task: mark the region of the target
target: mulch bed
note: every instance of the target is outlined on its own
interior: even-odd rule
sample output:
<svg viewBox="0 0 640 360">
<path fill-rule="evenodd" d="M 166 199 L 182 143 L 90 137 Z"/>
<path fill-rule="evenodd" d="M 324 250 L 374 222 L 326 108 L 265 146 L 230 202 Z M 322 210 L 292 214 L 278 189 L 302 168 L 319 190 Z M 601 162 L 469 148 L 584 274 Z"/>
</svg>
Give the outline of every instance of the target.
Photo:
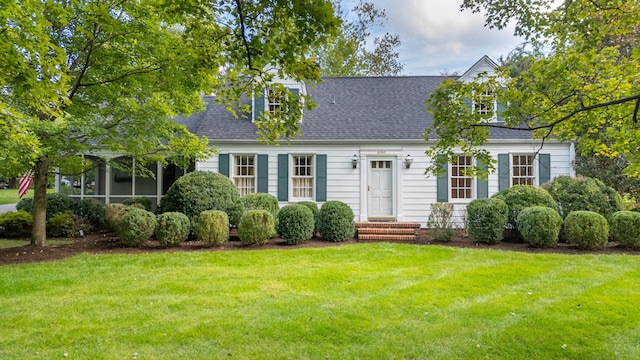
<svg viewBox="0 0 640 360">
<path fill-rule="evenodd" d="M 166 248 L 161 247 L 157 241 L 148 241 L 140 247 L 135 248 L 127 247 L 118 241 L 114 233 L 96 233 L 84 237 L 72 238 L 70 244 L 58 245 L 50 245 L 42 247 L 34 247 L 30 245 L 19 247 L 0 249 L 0 265 L 4 265 L 59 260 L 82 253 L 99 254 L 140 254 L 144 253 L 206 251 L 210 252 L 223 251 L 253 251 L 267 249 L 286 249 L 315 248 L 359 243 L 357 239 L 336 243 L 325 241 L 320 238 L 314 238 L 302 244 L 296 245 L 288 245 L 280 238 L 272 238 L 267 245 L 259 246 L 244 246 L 233 233 L 230 239 L 223 247 L 208 247 L 198 241 L 190 241 L 183 243 L 179 246 Z M 580 250 L 574 246 L 563 243 L 551 248 L 533 248 L 524 243 L 512 242 L 503 242 L 493 245 L 477 244 L 470 238 L 461 233 L 456 234 L 450 242 L 441 242 L 432 240 L 427 231 L 423 229 L 415 242 L 406 242 L 419 246 L 438 245 L 465 248 L 490 249 L 536 253 L 587 254 L 619 254 L 640 255 L 640 251 L 629 250 L 616 243 L 610 243 L 606 246 L 596 250 Z M 29 244 L 27 239 L 24 244 Z"/>
</svg>

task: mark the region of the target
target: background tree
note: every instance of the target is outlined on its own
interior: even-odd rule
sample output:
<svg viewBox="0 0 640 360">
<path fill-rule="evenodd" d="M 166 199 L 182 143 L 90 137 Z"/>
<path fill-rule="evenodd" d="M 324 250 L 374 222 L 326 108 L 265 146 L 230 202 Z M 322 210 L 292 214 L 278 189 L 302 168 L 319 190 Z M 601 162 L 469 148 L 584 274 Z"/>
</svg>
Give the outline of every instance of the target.
<svg viewBox="0 0 640 360">
<path fill-rule="evenodd" d="M 460 149 L 473 155 L 485 162 L 491 161 L 489 154 L 478 147 L 487 142 L 492 127 L 526 130 L 542 141 L 551 138 L 563 141 L 576 141 L 577 150 L 610 157 L 622 154 L 630 161 L 624 172 L 631 176 L 640 176 L 640 129 L 638 115 L 640 107 L 640 52 L 638 38 L 639 31 L 640 3 L 636 1 L 608 0 L 568 0 L 553 8 L 556 1 L 546 0 L 525 3 L 517 0 L 464 0 L 462 9 L 486 13 L 486 26 L 503 29 L 510 21 L 515 21 L 516 27 L 515 35 L 523 36 L 531 43 L 543 45 L 546 53 L 533 61 L 527 69 L 511 78 L 508 67 L 499 66 L 496 76 L 483 76 L 468 84 L 461 84 L 455 81 L 447 81 L 428 99 L 428 108 L 434 115 L 434 127 L 424 134 L 427 139 L 436 139 L 436 145 L 428 151 L 431 155 L 453 153 L 453 149 Z M 487 116 L 472 114 L 464 99 L 489 86 L 493 96 L 509 106 L 500 115 L 504 122 L 490 123 Z M 436 171 L 439 164 L 434 164 L 429 170 Z"/>
<path fill-rule="evenodd" d="M 337 15 L 342 19 L 342 25 L 339 32 L 335 35 L 330 37 L 328 42 L 317 48 L 314 53 L 319 62 L 323 76 L 391 76 L 400 74 L 405 66 L 398 61 L 399 54 L 398 49 L 401 43 L 398 35 L 387 33 L 373 38 L 373 47 L 368 46 L 373 31 L 384 27 L 387 17 L 384 9 L 378 9 L 371 3 L 358 0 L 351 11 L 346 11 L 339 0 L 333 0 Z"/>
<path fill-rule="evenodd" d="M 197 138 L 171 119 L 178 114 L 187 114 L 203 109 L 202 94 L 216 92 L 218 101 L 225 102 L 239 116 L 249 109 L 236 105 L 242 94 L 261 89 L 275 76 L 287 76 L 300 80 L 319 78 L 319 70 L 305 55 L 324 41 L 326 34 L 334 34 L 340 24 L 329 1 L 315 0 L 311 2 L 255 0 L 197 0 L 186 2 L 179 0 L 77 0 L 8 0 L 0 9 L 0 51 L 4 55 L 0 67 L 0 172 L 14 177 L 34 167 L 34 223 L 32 244 L 42 245 L 45 239 L 45 219 L 47 175 L 60 166 L 85 166 L 76 154 L 108 152 L 127 154 L 136 160 L 138 174 L 149 162 L 164 162 L 170 157 L 178 165 L 183 166 L 210 155 L 206 138 Z M 258 119 L 259 136 L 267 142 L 296 135 L 302 103 L 291 95 L 287 104 L 290 111 Z M 277 70 L 265 71 L 269 64 Z"/>
</svg>

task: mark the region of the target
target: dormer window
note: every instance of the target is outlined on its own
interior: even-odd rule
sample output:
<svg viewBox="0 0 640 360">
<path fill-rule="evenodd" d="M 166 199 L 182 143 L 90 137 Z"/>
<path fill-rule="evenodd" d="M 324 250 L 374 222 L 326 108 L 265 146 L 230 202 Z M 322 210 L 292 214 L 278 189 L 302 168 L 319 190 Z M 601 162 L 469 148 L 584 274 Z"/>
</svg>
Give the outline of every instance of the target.
<svg viewBox="0 0 640 360">
<path fill-rule="evenodd" d="M 268 112 L 273 114 L 274 113 L 278 110 L 279 110 L 284 99 L 283 98 L 282 94 L 272 89 L 268 89 L 266 90 L 267 94 L 267 108 Z"/>
<path fill-rule="evenodd" d="M 494 98 L 493 93 L 490 88 L 485 88 L 483 92 L 476 96 L 474 103 L 474 110 L 477 114 L 481 115 L 485 115 L 494 116 L 496 108 L 496 102 Z"/>
</svg>

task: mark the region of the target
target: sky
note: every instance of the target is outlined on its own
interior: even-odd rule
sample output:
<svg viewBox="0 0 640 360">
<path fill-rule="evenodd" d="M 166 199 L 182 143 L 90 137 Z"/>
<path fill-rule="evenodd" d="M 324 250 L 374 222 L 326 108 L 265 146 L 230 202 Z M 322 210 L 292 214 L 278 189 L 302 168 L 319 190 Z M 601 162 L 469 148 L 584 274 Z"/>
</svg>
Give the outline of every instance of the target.
<svg viewBox="0 0 640 360">
<path fill-rule="evenodd" d="M 438 75 L 442 73 L 450 74 L 456 72 L 461 75 L 485 54 L 495 61 L 501 56 L 505 56 L 524 40 L 514 37 L 512 27 L 500 30 L 485 28 L 483 14 L 474 14 L 467 10 L 460 12 L 461 0 L 366 0 L 386 11 L 388 21 L 382 32 L 398 34 L 402 43 L 399 50 L 400 60 L 404 65 L 403 75 Z M 342 0 L 350 8 L 351 0 Z"/>
</svg>

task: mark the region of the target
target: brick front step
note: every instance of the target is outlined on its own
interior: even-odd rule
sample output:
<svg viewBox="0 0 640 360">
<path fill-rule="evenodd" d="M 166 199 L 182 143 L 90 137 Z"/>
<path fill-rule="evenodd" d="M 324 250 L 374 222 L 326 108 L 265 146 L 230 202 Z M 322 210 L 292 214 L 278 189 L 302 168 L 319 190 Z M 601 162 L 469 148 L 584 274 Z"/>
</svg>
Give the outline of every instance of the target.
<svg viewBox="0 0 640 360">
<path fill-rule="evenodd" d="M 399 242 L 413 242 L 417 240 L 417 235 L 401 235 L 395 234 L 397 235 L 389 234 L 358 234 L 358 242 L 374 242 L 378 241 Z"/>
<path fill-rule="evenodd" d="M 411 228 L 370 228 L 358 228 L 357 231 L 359 235 L 364 234 L 384 234 L 405 235 L 415 235 L 417 229 Z"/>
<path fill-rule="evenodd" d="M 363 221 L 355 222 L 356 228 L 409 228 L 420 229 L 420 223 L 414 222 L 377 222 Z"/>
</svg>

